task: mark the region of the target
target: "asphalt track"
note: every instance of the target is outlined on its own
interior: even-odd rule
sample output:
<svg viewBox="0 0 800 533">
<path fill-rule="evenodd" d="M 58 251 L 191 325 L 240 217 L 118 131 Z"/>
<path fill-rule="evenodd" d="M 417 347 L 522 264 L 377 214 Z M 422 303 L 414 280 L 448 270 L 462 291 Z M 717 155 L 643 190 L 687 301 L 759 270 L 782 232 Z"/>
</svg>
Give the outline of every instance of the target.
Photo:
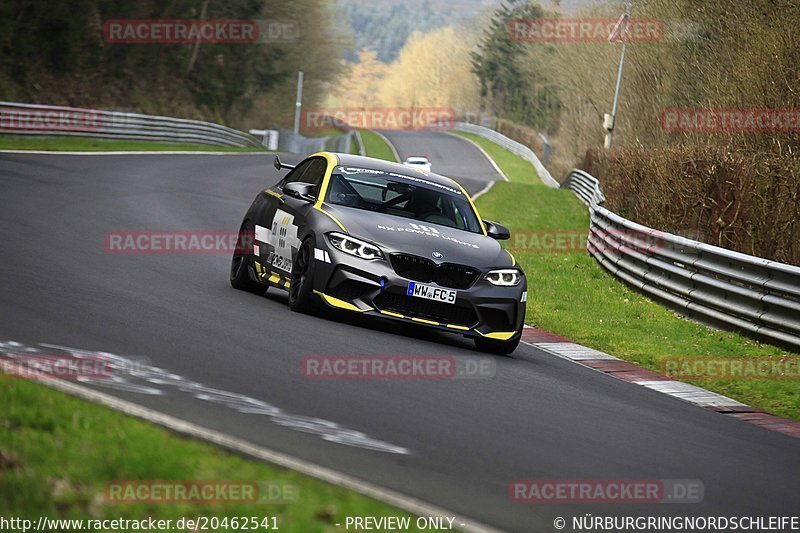
<svg viewBox="0 0 800 533">
<path fill-rule="evenodd" d="M 438 131 L 410 131 L 396 130 L 381 132 L 394 146 L 402 161 L 411 156 L 425 156 L 431 163 L 433 172 L 456 179 L 472 194 L 484 188 L 488 182 L 503 180 L 488 160 L 470 143 L 461 138 Z"/>
<path fill-rule="evenodd" d="M 522 344 L 512 357 L 482 356 L 460 337 L 352 318 L 312 317 L 289 312 L 284 294 L 271 290 L 263 297 L 234 290 L 228 285 L 228 254 L 115 254 L 105 251 L 104 234 L 121 230 L 235 230 L 257 190 L 278 180 L 267 155 L 140 155 L 94 156 L 0 154 L 0 341 L 35 346 L 43 343 L 148 359 L 162 374 L 132 373 L 129 380 L 91 386 L 212 429 L 225 432 L 439 505 L 500 529 L 515 531 L 554 531 L 553 518 L 583 515 L 783 515 L 796 513 L 800 483 L 799 441 L 619 380 Z M 696 479 L 705 485 L 702 504 L 522 504 L 509 501 L 509 482 L 519 479 Z M 451 355 L 461 362 L 477 357 L 495 364 L 492 378 L 429 380 L 324 380 L 303 378 L 300 361 L 307 355 Z M 436 171 L 440 151 L 429 150 Z"/>
</svg>

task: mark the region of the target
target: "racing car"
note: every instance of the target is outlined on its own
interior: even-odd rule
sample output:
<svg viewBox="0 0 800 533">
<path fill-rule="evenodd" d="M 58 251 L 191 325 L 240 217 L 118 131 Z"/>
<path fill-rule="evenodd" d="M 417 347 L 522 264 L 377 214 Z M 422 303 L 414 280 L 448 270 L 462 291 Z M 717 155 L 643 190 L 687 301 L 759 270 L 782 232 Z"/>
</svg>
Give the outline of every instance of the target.
<svg viewBox="0 0 800 533">
<path fill-rule="evenodd" d="M 230 281 L 233 288 L 262 294 L 269 286 L 287 290 L 290 310 L 310 313 L 325 307 L 419 325 L 471 337 L 479 351 L 508 355 L 518 346 L 524 322 L 527 293 L 526 276 L 511 254 L 497 241 L 510 238 L 509 230 L 498 223 L 482 220 L 469 194 L 453 179 L 396 163 L 356 155 L 319 152 L 292 166 L 275 157 L 275 168 L 289 171 L 276 185 L 260 191 L 243 218 L 231 265 Z"/>
</svg>

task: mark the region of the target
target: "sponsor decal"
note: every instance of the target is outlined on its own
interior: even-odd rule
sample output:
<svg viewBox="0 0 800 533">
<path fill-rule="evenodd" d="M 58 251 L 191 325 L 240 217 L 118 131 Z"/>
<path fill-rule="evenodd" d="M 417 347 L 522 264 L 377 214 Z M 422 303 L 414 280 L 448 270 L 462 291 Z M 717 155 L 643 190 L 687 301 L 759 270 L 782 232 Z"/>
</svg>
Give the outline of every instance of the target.
<svg viewBox="0 0 800 533">
<path fill-rule="evenodd" d="M 437 229 L 433 227 L 421 224 L 413 223 L 409 223 L 408 226 L 390 226 L 379 224 L 375 227 L 380 230 L 397 232 L 399 233 L 404 232 L 418 234 L 441 239 L 446 241 L 465 246 L 465 247 L 477 249 L 480 248 L 478 245 L 460 240 L 452 236 L 443 234 Z"/>
<path fill-rule="evenodd" d="M 348 175 L 368 174 L 386 176 L 411 181 L 417 183 L 421 183 L 433 188 L 442 189 L 457 195 L 462 195 L 461 191 L 455 188 L 428 180 L 423 178 L 409 176 L 392 172 L 386 172 L 378 170 L 354 167 L 337 167 L 334 173 Z"/>
</svg>

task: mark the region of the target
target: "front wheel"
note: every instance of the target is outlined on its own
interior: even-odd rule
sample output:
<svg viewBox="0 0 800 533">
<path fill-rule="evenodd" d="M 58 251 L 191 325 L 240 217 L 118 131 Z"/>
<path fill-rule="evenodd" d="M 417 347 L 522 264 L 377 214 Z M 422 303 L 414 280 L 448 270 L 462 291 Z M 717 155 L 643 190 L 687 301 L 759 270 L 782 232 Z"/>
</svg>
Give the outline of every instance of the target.
<svg viewBox="0 0 800 533">
<path fill-rule="evenodd" d="M 251 263 L 251 258 L 252 246 L 254 235 L 254 229 L 249 220 L 244 220 L 240 228 L 236 245 L 231 262 L 230 275 L 230 280 L 231 286 L 237 289 L 259 294 L 263 294 L 267 289 L 267 285 L 258 282 L 252 279 L 249 272 L 249 267 Z"/>
<path fill-rule="evenodd" d="M 303 242 L 297 253 L 292 269 L 289 293 L 289 306 L 292 311 L 304 313 L 312 313 L 318 309 L 316 298 L 313 292 L 314 266 L 314 257 L 315 239 L 313 235 L 309 235 Z"/>
</svg>

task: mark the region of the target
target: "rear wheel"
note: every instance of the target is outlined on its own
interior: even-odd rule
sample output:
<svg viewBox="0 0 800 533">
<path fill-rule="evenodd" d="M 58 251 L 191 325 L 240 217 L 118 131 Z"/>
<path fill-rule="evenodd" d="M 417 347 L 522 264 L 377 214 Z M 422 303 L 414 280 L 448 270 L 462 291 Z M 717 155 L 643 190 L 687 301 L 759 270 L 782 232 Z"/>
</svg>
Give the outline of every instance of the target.
<svg viewBox="0 0 800 533">
<path fill-rule="evenodd" d="M 249 268 L 252 262 L 251 254 L 254 236 L 254 228 L 249 220 L 244 220 L 240 228 L 236 245 L 231 262 L 230 277 L 231 286 L 237 289 L 259 294 L 263 294 L 267 289 L 267 285 L 257 282 L 250 277 Z"/>
<path fill-rule="evenodd" d="M 289 292 L 289 306 L 292 311 L 304 313 L 310 313 L 318 310 L 317 300 L 313 292 L 314 266 L 314 257 L 315 239 L 313 235 L 309 235 L 303 242 L 298 251 L 297 255 L 293 264 Z"/>
</svg>

